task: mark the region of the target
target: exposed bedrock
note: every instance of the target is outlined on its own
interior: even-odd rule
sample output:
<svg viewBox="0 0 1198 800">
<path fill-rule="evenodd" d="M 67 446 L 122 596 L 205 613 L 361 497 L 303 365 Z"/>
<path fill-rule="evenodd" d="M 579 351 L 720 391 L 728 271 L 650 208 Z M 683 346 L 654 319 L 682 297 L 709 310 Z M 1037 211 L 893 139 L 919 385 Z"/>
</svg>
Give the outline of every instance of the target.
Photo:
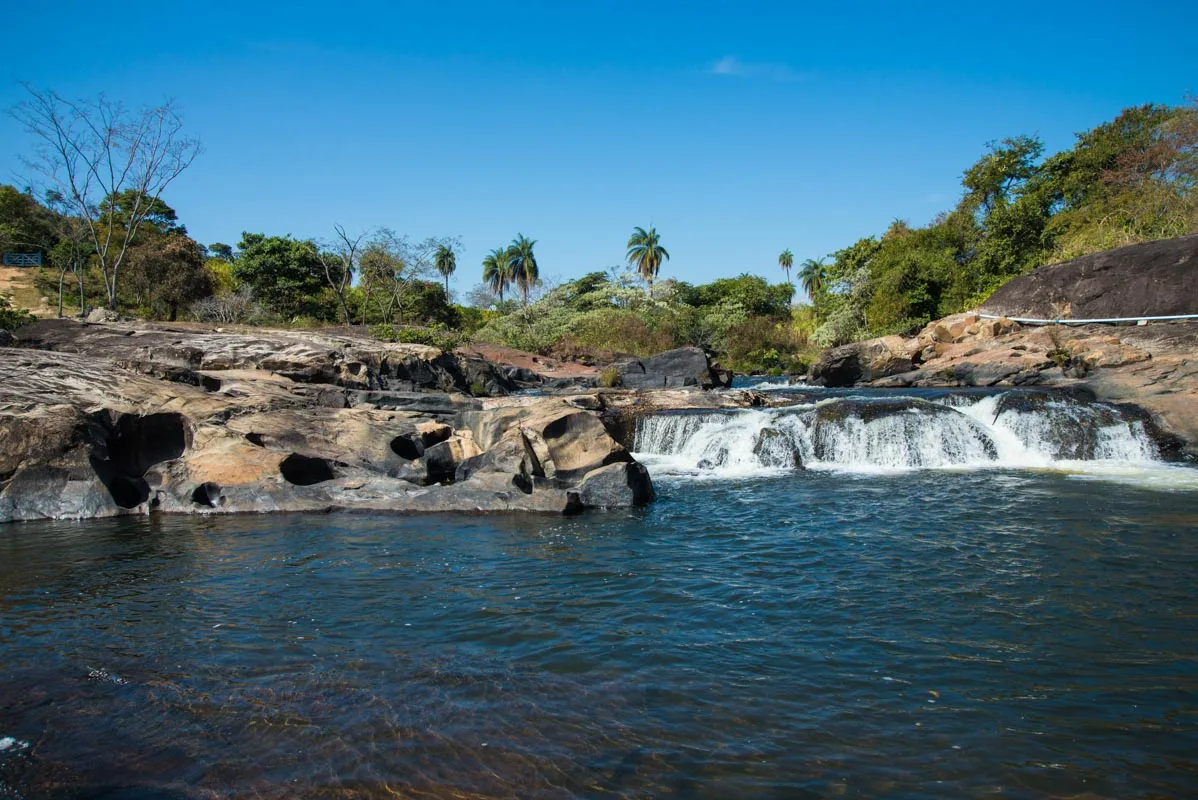
<svg viewBox="0 0 1198 800">
<path fill-rule="evenodd" d="M 348 390 L 409 392 L 419 390 L 501 395 L 520 387 L 505 372 L 479 356 L 468 353 L 448 353 L 425 345 L 380 342 L 360 337 L 308 331 L 266 331 L 249 334 L 220 333 L 163 326 L 82 323 L 71 320 L 44 320 L 18 329 L 12 346 L 98 357 L 152 377 L 213 389 L 219 388 L 227 371 L 263 371 L 296 383 L 324 385 Z"/>
<path fill-rule="evenodd" d="M 308 378 L 336 373 L 313 356 L 274 352 L 248 342 L 237 350 L 262 356 L 229 358 L 214 370 L 212 347 L 199 355 L 173 350 L 190 364 L 168 363 L 161 347 L 129 364 L 127 344 L 137 333 L 86 334 L 84 345 L 72 345 L 65 336 L 49 351 L 30 347 L 35 338 L 23 330 L 20 347 L 0 350 L 0 522 L 48 518 L 88 518 L 147 512 L 198 513 L 351 510 L 398 512 L 455 511 L 510 511 L 571 512 L 586 508 L 642 505 L 653 498 L 652 481 L 628 451 L 610 435 L 599 415 L 605 404 L 593 394 L 574 397 L 518 397 L 481 400 L 466 395 L 309 383 Z M 115 344 L 110 359 L 98 356 L 104 342 L 126 342 L 126 350 Z M 32 333 L 71 329 L 37 324 Z"/>
<path fill-rule="evenodd" d="M 1010 317 L 1094 319 L 1126 317 L 1198 314 L 1198 238 L 1198 234 L 1123 247 L 1043 267 L 1008 283 L 991 295 L 979 309 L 984 313 Z"/>
</svg>

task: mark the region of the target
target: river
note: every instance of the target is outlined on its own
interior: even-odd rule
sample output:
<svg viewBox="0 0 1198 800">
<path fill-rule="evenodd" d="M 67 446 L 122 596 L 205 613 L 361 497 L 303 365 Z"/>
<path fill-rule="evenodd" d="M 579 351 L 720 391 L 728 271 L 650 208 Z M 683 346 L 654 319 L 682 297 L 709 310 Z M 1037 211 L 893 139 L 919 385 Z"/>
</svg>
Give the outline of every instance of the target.
<svg viewBox="0 0 1198 800">
<path fill-rule="evenodd" d="M 1101 458 L 1053 460 L 1008 438 L 980 455 L 946 434 L 921 443 L 954 442 L 962 463 L 869 463 L 871 434 L 854 433 L 859 451 L 819 444 L 800 410 L 780 423 L 775 412 L 756 409 L 698 421 L 674 420 L 674 439 L 643 428 L 638 446 L 654 471 L 660 500 L 646 509 L 576 516 L 323 516 L 163 517 L 0 526 L 0 798 L 578 798 L 1189 797 L 1198 795 L 1198 549 L 1198 469 L 1159 463 L 1109 436 L 1090 437 Z M 747 457 L 752 439 L 732 431 L 783 429 L 812 468 L 794 471 Z M 971 399 L 947 403 L 984 427 L 998 418 Z"/>
</svg>

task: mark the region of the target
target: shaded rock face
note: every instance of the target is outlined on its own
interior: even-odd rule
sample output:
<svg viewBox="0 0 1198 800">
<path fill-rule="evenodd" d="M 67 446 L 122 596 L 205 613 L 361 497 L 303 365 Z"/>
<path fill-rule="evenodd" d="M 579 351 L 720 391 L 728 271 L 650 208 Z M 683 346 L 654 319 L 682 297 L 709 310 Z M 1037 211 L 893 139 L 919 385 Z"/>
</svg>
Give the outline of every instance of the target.
<svg viewBox="0 0 1198 800">
<path fill-rule="evenodd" d="M 989 297 L 981 308 L 981 312 L 1011 317 L 1094 319 L 1101 318 L 1198 314 L 1198 238 L 1197 234 L 1173 239 L 1128 246 L 1042 267 L 1027 275 L 1012 280 Z"/>
<path fill-rule="evenodd" d="M 28 337 L 21 348 L 0 349 L 0 522 L 47 518 L 87 518 L 151 512 L 194 513 L 354 510 L 398 512 L 463 511 L 530 511 L 568 513 L 590 507 L 640 504 L 652 499 L 652 482 L 626 449 L 612 439 L 597 415 L 603 403 L 550 397 L 484 401 L 462 395 L 340 388 L 303 381 L 262 367 L 297 357 L 292 353 L 226 361 L 227 369 L 216 369 L 212 352 L 185 355 L 192 367 L 164 363 L 162 350 L 128 367 L 91 353 L 101 340 L 89 335 L 83 346 L 73 348 L 65 338 L 55 342 L 55 352 L 31 349 Z M 589 476 L 612 465 L 624 469 L 624 490 L 608 472 L 583 487 Z M 300 378 L 339 371 L 313 357 Z M 119 339 L 133 339 L 137 334 L 108 332 Z M 245 345 L 263 353 L 265 345 Z"/>
<path fill-rule="evenodd" d="M 622 385 L 627 388 L 641 389 L 658 388 L 678 388 L 694 386 L 706 389 L 730 386 L 731 376 L 712 364 L 704 351 L 696 347 L 684 347 L 660 353 L 645 359 L 635 359 L 619 362 L 615 365 L 620 373 Z"/>
<path fill-rule="evenodd" d="M 59 405 L 21 416 L 0 415 L 0 521 L 19 518 L 109 516 L 150 503 L 152 490 L 146 475 L 157 465 L 183 455 L 190 437 L 185 418 L 172 412 L 145 415 L 113 413 L 106 410 L 88 413 L 74 407 Z"/>
</svg>

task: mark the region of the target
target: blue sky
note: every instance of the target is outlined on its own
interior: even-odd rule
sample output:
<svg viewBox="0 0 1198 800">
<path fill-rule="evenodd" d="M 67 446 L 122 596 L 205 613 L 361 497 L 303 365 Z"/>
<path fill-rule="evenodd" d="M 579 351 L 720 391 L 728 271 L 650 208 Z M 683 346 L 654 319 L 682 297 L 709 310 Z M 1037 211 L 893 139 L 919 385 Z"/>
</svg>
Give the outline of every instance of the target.
<svg viewBox="0 0 1198 800">
<path fill-rule="evenodd" d="M 205 153 L 165 196 L 198 241 L 236 243 L 242 230 L 330 238 L 335 222 L 355 231 L 383 224 L 412 236 L 459 235 L 465 247 L 453 285 L 462 294 L 478 282 L 482 256 L 521 232 L 535 239 L 542 274 L 567 278 L 621 263 L 632 226 L 654 224 L 672 256 L 661 275 L 699 282 L 750 271 L 778 281 L 777 254 L 790 247 L 798 261 L 827 254 L 900 218 L 919 224 L 956 201 L 961 172 L 982 154 L 988 140 L 1026 133 L 1040 134 L 1050 153 L 1130 104 L 1177 103 L 1198 90 L 1198 53 L 1184 32 L 1198 30 L 1198 4 L 1192 2 L 964 3 L 549 2 L 545 3 L 125 3 L 115 6 L 6 0 L 5 40 L 33 44 L 32 55 L 0 60 L 0 107 L 22 100 L 21 80 L 80 98 L 102 92 L 133 105 L 176 98 Z M 20 183 L 28 141 L 12 119 L 0 116 L 0 180 Z"/>
</svg>

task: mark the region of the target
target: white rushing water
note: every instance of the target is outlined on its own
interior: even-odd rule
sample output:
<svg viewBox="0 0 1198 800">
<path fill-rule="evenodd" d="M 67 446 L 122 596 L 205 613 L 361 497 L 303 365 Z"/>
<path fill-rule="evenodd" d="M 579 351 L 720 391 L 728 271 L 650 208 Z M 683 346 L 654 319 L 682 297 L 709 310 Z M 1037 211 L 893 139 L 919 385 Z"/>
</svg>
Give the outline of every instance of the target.
<svg viewBox="0 0 1198 800">
<path fill-rule="evenodd" d="M 639 419 L 634 450 L 655 474 L 719 478 L 776 473 L 801 467 L 863 473 L 919 469 L 1049 469 L 1094 477 L 1154 484 L 1166 488 L 1198 488 L 1198 470 L 1164 464 L 1141 419 L 1117 407 L 1036 393 L 1012 392 L 996 395 L 950 394 L 932 401 L 909 397 L 873 398 L 839 398 L 783 408 L 649 415 Z"/>
</svg>

